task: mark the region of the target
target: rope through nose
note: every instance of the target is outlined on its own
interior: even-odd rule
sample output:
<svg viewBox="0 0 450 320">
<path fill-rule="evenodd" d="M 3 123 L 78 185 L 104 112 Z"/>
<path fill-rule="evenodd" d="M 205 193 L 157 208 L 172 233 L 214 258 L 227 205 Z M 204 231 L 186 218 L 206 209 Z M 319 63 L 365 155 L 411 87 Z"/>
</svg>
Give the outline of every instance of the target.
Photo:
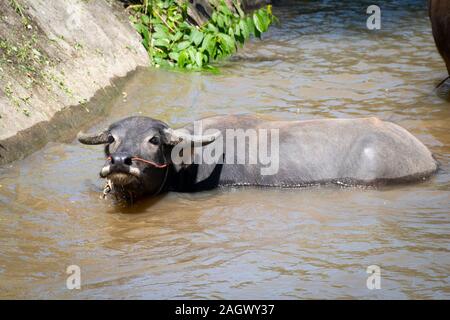
<svg viewBox="0 0 450 320">
<path fill-rule="evenodd" d="M 167 167 L 167 164 L 158 164 L 154 162 L 140 158 L 136 157 L 132 157 L 132 160 L 139 161 L 149 164 L 157 168 L 163 168 Z"/>
<path fill-rule="evenodd" d="M 158 164 L 149 160 L 147 160 L 137 157 L 132 157 L 131 160 L 134 161 L 140 161 L 153 166 L 157 168 L 163 168 L 167 167 L 167 164 Z M 111 160 L 111 156 L 110 156 L 106 158 L 108 159 L 106 160 Z"/>
</svg>

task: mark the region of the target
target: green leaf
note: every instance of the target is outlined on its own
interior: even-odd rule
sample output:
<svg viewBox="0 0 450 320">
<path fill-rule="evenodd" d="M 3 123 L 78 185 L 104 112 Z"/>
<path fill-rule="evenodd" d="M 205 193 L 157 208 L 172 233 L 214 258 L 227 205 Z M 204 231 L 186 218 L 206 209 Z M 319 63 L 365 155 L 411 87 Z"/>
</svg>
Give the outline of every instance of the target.
<svg viewBox="0 0 450 320">
<path fill-rule="evenodd" d="M 143 43 L 144 47 L 148 50 L 150 46 L 150 38 L 149 33 L 147 28 L 143 27 L 142 30 L 143 39 Z"/>
<path fill-rule="evenodd" d="M 149 24 L 150 19 L 149 18 L 147 15 L 142 15 L 141 18 L 142 23 L 147 24 Z"/>
<path fill-rule="evenodd" d="M 136 31 L 141 34 L 143 33 L 143 29 L 145 29 L 145 26 L 141 23 L 137 23 L 133 25 Z"/>
<path fill-rule="evenodd" d="M 189 57 L 187 52 L 184 50 L 180 52 L 179 55 L 177 63 L 178 67 L 184 67 L 188 61 Z"/>
<path fill-rule="evenodd" d="M 264 25 L 264 21 L 261 15 L 256 12 L 253 15 L 253 21 L 255 26 L 258 31 L 262 33 L 265 29 Z"/>
<path fill-rule="evenodd" d="M 211 19 L 212 22 L 216 23 L 217 21 L 218 15 L 216 11 L 215 10 L 212 14 Z"/>
<path fill-rule="evenodd" d="M 192 62 L 195 62 L 196 60 L 196 55 L 197 51 L 193 48 L 195 47 L 189 47 L 188 51 L 189 57 Z"/>
<path fill-rule="evenodd" d="M 235 33 L 235 32 L 232 27 L 229 27 L 228 30 L 228 35 L 233 38 Z"/>
<path fill-rule="evenodd" d="M 240 36 L 241 34 L 241 32 L 239 24 L 236 24 L 235 26 L 234 35 L 236 36 Z"/>
<path fill-rule="evenodd" d="M 250 35 L 250 31 L 248 26 L 246 22 L 244 20 L 240 20 L 239 25 L 241 32 L 241 33 L 246 41 L 248 39 Z"/>
<path fill-rule="evenodd" d="M 155 50 L 155 55 L 162 59 L 164 59 L 168 57 L 167 53 L 163 51 L 159 51 Z"/>
<path fill-rule="evenodd" d="M 204 35 L 203 33 L 195 29 L 194 29 L 192 33 L 191 34 L 191 41 L 197 46 L 199 46 L 203 39 Z"/>
<path fill-rule="evenodd" d="M 214 52 L 214 48 L 216 43 L 215 38 L 210 34 L 208 34 L 204 37 L 201 48 L 203 51 L 207 51 L 209 53 L 210 57 L 212 57 Z"/>
<path fill-rule="evenodd" d="M 176 42 L 182 38 L 183 37 L 183 33 L 179 31 L 177 32 L 175 32 L 177 33 L 171 36 L 171 40 L 174 42 Z"/>
<path fill-rule="evenodd" d="M 214 33 L 215 33 L 219 32 L 218 28 L 211 23 L 208 23 L 207 26 L 208 29 Z"/>
<path fill-rule="evenodd" d="M 222 15 L 218 15 L 217 18 L 217 24 L 219 28 L 223 29 L 225 24 L 224 17 Z"/>
<path fill-rule="evenodd" d="M 172 60 L 178 61 L 179 59 L 180 54 L 176 52 L 171 52 L 170 51 L 169 56 Z"/>
<path fill-rule="evenodd" d="M 269 26 L 271 22 L 271 20 L 266 10 L 261 9 L 261 10 L 258 11 L 258 13 L 261 18 L 263 22 L 263 32 L 265 32 L 267 31 Z"/>
<path fill-rule="evenodd" d="M 178 43 L 177 48 L 180 51 L 185 49 L 189 47 L 191 43 L 190 41 L 185 41 Z"/>
<path fill-rule="evenodd" d="M 168 37 L 169 32 L 168 28 L 165 26 L 161 24 L 156 24 L 155 23 L 154 28 L 155 33 L 162 33 L 167 35 Z"/>
<path fill-rule="evenodd" d="M 154 45 L 159 47 L 163 47 L 168 48 L 170 44 L 170 43 L 169 39 L 165 38 L 161 38 L 163 39 L 157 39 L 154 41 Z"/>
<path fill-rule="evenodd" d="M 220 11 L 226 15 L 232 15 L 232 12 L 231 11 L 225 3 L 223 3 L 223 4 L 219 6 L 219 11 Z"/>
<path fill-rule="evenodd" d="M 250 35 L 251 34 L 255 34 L 255 30 L 256 30 L 252 17 L 250 17 L 250 16 L 246 18 L 246 23 L 248 27 Z"/>
<path fill-rule="evenodd" d="M 155 39 L 166 39 L 167 37 L 167 35 L 161 32 L 156 32 L 152 34 L 152 37 Z"/>
<path fill-rule="evenodd" d="M 195 59 L 196 64 L 201 68 L 203 65 L 203 54 L 200 52 L 196 52 Z"/>
<path fill-rule="evenodd" d="M 226 52 L 233 53 L 235 49 L 235 41 L 229 35 L 222 33 L 221 32 L 218 36 L 221 40 L 222 44 L 224 44 L 224 46 L 222 46 Z"/>
<path fill-rule="evenodd" d="M 229 17 L 228 16 L 224 16 L 223 18 L 224 22 L 224 27 L 230 26 L 231 25 L 231 21 Z"/>
</svg>

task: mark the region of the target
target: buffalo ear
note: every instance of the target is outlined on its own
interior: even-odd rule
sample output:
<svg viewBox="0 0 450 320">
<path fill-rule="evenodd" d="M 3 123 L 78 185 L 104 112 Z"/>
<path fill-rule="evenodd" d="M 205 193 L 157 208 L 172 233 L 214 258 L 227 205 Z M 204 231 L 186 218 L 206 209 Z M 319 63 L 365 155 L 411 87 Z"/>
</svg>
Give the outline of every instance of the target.
<svg viewBox="0 0 450 320">
<path fill-rule="evenodd" d="M 221 134 L 220 130 L 213 134 L 205 135 L 194 135 L 190 134 L 188 130 L 184 129 L 178 129 L 174 130 L 170 128 L 164 129 L 164 131 L 169 145 L 175 145 L 181 142 L 185 143 L 200 144 L 203 146 L 207 145 L 215 141 Z"/>
<path fill-rule="evenodd" d="M 77 138 L 80 143 L 90 145 L 95 145 L 111 143 L 115 140 L 114 139 L 110 133 L 109 130 L 105 130 L 100 132 L 94 133 L 85 133 L 80 131 L 77 135 Z"/>
</svg>

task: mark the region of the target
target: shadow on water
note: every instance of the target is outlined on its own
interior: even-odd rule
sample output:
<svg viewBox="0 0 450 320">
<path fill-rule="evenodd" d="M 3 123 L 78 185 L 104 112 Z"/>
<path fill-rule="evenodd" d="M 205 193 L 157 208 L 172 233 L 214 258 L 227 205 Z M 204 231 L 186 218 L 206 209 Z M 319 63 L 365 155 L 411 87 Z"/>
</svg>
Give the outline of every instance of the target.
<svg viewBox="0 0 450 320">
<path fill-rule="evenodd" d="M 142 199 L 127 202 L 125 201 L 120 201 L 113 199 L 105 199 L 105 201 L 112 201 L 114 204 L 113 208 L 110 213 L 136 214 L 140 214 L 148 212 L 151 212 L 151 208 L 157 204 L 161 201 L 163 201 L 167 194 L 162 194 L 149 198 L 140 198 Z"/>
</svg>

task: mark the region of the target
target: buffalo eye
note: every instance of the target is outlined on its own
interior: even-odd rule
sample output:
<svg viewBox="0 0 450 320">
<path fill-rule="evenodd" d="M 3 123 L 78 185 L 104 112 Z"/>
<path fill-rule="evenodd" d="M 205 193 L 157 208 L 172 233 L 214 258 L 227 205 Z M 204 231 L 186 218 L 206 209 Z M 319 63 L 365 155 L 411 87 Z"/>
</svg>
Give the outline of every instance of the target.
<svg viewBox="0 0 450 320">
<path fill-rule="evenodd" d="M 160 143 L 160 138 L 157 136 L 153 136 L 153 137 L 149 139 L 149 142 L 154 145 L 159 145 Z"/>
<path fill-rule="evenodd" d="M 116 140 L 115 139 L 112 135 L 109 135 L 108 138 L 108 142 L 105 146 L 105 150 L 106 154 L 110 155 L 111 151 L 112 153 L 116 147 L 115 144 Z"/>
</svg>

